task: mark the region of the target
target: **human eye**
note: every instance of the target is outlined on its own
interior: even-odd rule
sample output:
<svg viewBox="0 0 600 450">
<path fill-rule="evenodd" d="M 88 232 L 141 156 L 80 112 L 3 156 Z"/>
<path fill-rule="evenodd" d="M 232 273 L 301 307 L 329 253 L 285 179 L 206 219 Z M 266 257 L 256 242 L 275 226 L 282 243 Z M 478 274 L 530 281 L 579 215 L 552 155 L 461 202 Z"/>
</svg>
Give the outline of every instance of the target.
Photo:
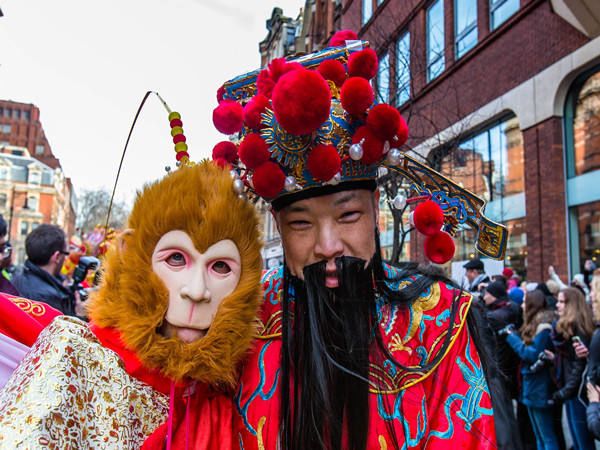
<svg viewBox="0 0 600 450">
<path fill-rule="evenodd" d="M 180 267 L 184 267 L 186 264 L 186 260 L 185 255 L 181 252 L 174 252 L 170 254 L 164 259 L 164 260 L 169 266 L 178 268 Z"/>
<path fill-rule="evenodd" d="M 288 221 L 288 226 L 294 230 L 304 230 L 310 228 L 311 224 L 310 220 L 306 220 L 301 218 L 296 218 L 298 219 L 292 219 Z"/>
<path fill-rule="evenodd" d="M 344 223 L 350 223 L 358 221 L 362 215 L 362 212 L 359 210 L 346 210 L 348 211 L 343 211 L 340 216 L 340 221 Z"/>
<path fill-rule="evenodd" d="M 212 263 L 210 267 L 212 271 L 213 271 L 221 275 L 226 275 L 232 272 L 232 269 L 230 265 L 225 261 L 221 260 L 217 260 Z"/>
</svg>

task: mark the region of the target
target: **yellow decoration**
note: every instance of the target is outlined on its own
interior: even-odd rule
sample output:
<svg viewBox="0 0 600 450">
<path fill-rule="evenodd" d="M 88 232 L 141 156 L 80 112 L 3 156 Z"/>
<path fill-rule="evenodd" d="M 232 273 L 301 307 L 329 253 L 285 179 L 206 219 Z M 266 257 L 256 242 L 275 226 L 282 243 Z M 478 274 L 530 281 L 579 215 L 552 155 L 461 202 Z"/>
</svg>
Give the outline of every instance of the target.
<svg viewBox="0 0 600 450">
<path fill-rule="evenodd" d="M 178 126 L 171 128 L 171 136 L 174 136 L 180 134 L 184 134 L 183 128 Z"/>
<path fill-rule="evenodd" d="M 174 111 L 170 113 L 168 117 L 170 121 L 174 119 L 181 119 L 181 117 L 179 113 Z"/>
<path fill-rule="evenodd" d="M 188 147 L 186 143 L 184 142 L 180 142 L 176 143 L 174 148 L 177 153 L 188 150 Z"/>
</svg>

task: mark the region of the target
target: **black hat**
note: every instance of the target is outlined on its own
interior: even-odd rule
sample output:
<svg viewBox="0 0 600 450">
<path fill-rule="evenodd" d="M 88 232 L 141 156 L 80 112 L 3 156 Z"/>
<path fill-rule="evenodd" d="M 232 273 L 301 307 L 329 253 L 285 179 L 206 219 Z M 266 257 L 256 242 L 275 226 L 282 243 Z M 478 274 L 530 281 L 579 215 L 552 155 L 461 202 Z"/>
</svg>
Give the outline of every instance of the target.
<svg viewBox="0 0 600 450">
<path fill-rule="evenodd" d="M 489 293 L 493 296 L 498 299 L 507 297 L 507 293 L 505 285 L 500 281 L 495 281 L 487 285 L 486 290 Z"/>
<path fill-rule="evenodd" d="M 463 265 L 463 268 L 468 269 L 474 269 L 482 271 L 484 270 L 484 265 L 482 261 L 478 258 L 473 258 Z"/>
</svg>

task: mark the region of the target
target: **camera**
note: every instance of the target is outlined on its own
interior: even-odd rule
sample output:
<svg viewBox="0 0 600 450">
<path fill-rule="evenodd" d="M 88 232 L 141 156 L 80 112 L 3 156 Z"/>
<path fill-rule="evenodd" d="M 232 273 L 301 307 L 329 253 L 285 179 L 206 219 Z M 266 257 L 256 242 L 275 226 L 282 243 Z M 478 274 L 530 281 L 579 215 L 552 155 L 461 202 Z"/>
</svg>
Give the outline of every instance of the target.
<svg viewBox="0 0 600 450">
<path fill-rule="evenodd" d="M 95 257 L 91 256 L 80 256 L 79 262 L 74 271 L 73 276 L 73 281 L 71 286 L 72 292 L 78 292 L 80 297 L 81 301 L 87 300 L 88 296 L 87 290 L 80 284 L 86 279 L 87 273 L 91 270 L 95 270 L 99 267 L 100 263 L 99 259 Z"/>
<path fill-rule="evenodd" d="M 537 373 L 552 362 L 552 358 L 547 354 L 545 352 L 541 352 L 538 356 L 537 360 L 530 366 L 530 371 L 533 373 Z"/>
<path fill-rule="evenodd" d="M 501 329 L 497 332 L 499 336 L 507 336 L 507 335 L 515 332 L 515 325 L 513 324 L 508 324 L 508 325 Z"/>
</svg>

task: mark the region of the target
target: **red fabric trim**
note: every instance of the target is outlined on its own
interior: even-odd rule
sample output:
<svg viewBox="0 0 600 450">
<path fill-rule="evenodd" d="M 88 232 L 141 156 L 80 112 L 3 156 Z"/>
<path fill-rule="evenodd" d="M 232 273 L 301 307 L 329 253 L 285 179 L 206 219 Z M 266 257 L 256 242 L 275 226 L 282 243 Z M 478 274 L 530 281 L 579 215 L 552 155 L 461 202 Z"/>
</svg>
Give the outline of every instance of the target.
<svg viewBox="0 0 600 450">
<path fill-rule="evenodd" d="M 5 294 L 0 294 L 0 332 L 25 345 L 32 346 L 43 329 L 56 317 L 62 314 L 61 312 L 44 303 L 30 300 Z"/>
</svg>

